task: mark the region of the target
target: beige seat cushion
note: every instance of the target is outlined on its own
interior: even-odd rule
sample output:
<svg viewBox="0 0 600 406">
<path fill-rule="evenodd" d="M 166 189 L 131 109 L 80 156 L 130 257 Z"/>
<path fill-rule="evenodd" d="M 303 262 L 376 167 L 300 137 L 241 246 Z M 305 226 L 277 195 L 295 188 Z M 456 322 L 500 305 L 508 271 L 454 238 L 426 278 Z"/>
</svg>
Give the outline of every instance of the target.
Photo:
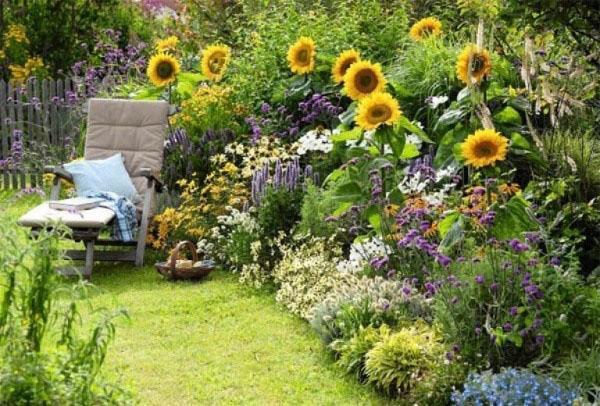
<svg viewBox="0 0 600 406">
<path fill-rule="evenodd" d="M 78 213 L 52 209 L 50 209 L 48 201 L 36 207 L 21 217 L 18 221 L 19 224 L 26 227 L 43 227 L 56 222 L 60 222 L 72 228 L 101 228 L 107 225 L 115 217 L 115 213 L 110 209 L 99 207 L 87 210 L 83 210 Z"/>
<path fill-rule="evenodd" d="M 115 99 L 90 99 L 88 117 L 86 140 L 84 157 L 89 160 L 106 159 L 118 153 L 123 154 L 125 166 L 139 195 L 142 199 L 146 190 L 147 181 L 143 176 L 137 176 L 141 168 L 148 168 L 156 172 L 160 172 L 163 161 L 163 153 L 169 108 L 168 102 L 160 101 L 138 101 Z M 135 202 L 140 207 L 141 202 Z"/>
</svg>

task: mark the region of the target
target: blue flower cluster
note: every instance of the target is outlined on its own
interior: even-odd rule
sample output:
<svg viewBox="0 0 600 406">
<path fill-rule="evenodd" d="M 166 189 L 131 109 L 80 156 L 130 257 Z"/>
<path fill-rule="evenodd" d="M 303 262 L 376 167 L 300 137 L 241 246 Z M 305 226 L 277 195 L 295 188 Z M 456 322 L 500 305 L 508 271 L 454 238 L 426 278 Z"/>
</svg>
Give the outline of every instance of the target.
<svg viewBox="0 0 600 406">
<path fill-rule="evenodd" d="M 537 375 L 529 371 L 510 368 L 496 374 L 486 371 L 479 374 L 471 373 L 466 381 L 463 392 L 455 391 L 452 395 L 452 403 L 459 405 L 482 405 L 505 406 L 517 405 L 522 406 L 536 406 L 540 405 L 555 406 L 572 405 L 578 396 L 575 391 L 565 389 L 550 378 Z"/>
</svg>

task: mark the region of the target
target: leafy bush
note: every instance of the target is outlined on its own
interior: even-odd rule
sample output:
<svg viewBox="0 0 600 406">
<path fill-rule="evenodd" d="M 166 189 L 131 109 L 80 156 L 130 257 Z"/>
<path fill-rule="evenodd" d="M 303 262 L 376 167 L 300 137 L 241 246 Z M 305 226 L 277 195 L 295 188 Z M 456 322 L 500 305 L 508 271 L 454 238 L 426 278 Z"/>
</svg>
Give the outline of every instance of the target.
<svg viewBox="0 0 600 406">
<path fill-rule="evenodd" d="M 300 210 L 303 194 L 302 190 L 298 189 L 289 191 L 282 188 L 276 189 L 272 187 L 268 187 L 266 192 L 262 198 L 257 213 L 257 221 L 263 231 L 265 236 L 274 238 L 281 232 L 287 235 L 289 234 L 300 218 Z"/>
<path fill-rule="evenodd" d="M 458 405 L 503 404 L 536 404 L 559 405 L 571 405 L 577 397 L 576 392 L 562 388 L 559 384 L 547 377 L 536 375 L 530 372 L 511 368 L 497 374 L 492 374 L 490 370 L 477 374 L 473 373 L 469 375 L 462 393 L 457 391 L 452 394 L 452 401 Z"/>
<path fill-rule="evenodd" d="M 368 381 L 387 394 L 396 396 L 408 393 L 419 381 L 428 379 L 435 368 L 441 356 L 443 348 L 434 332 L 430 328 L 418 325 L 408 328 L 404 328 L 393 334 L 386 336 L 369 351 L 366 356 L 365 369 Z"/>
<path fill-rule="evenodd" d="M 366 380 L 366 373 L 364 369 L 364 363 L 367 353 L 378 343 L 391 334 L 390 328 L 385 324 L 376 328 L 370 325 L 366 327 L 360 327 L 358 331 L 350 338 L 346 341 L 342 340 L 338 340 L 331 345 L 331 348 L 339 354 L 339 358 L 337 364 L 345 370 L 349 374 L 355 374 L 360 381 Z"/>
<path fill-rule="evenodd" d="M 337 225 L 324 219 L 333 212 L 338 205 L 331 197 L 331 193 L 323 190 L 313 184 L 309 184 L 302 203 L 300 214 L 301 219 L 297 227 L 297 232 L 301 235 L 311 235 L 317 237 L 329 237 L 335 234 L 337 229 Z"/>
<path fill-rule="evenodd" d="M 81 327 L 78 301 L 85 292 L 85 285 L 82 281 L 69 290 L 63 286 L 61 278 L 55 271 L 54 264 L 60 255 L 58 246 L 59 234 L 42 232 L 31 242 L 21 243 L 22 236 L 1 225 L 0 230 L 0 262 L 2 293 L 0 310 L 0 404 L 129 404 L 130 395 L 126 391 L 103 380 L 100 374 L 109 345 L 115 334 L 115 326 L 113 320 L 120 312 L 113 314 L 103 311 L 101 320 L 94 326 L 89 337 L 81 337 L 76 331 Z"/>
</svg>

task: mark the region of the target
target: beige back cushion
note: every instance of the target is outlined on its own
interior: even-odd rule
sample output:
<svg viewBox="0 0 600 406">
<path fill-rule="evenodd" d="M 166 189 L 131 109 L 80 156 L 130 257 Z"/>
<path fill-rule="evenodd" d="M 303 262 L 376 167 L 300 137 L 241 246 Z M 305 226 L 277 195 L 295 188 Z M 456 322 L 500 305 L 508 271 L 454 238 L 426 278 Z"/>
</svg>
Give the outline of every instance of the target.
<svg viewBox="0 0 600 406">
<path fill-rule="evenodd" d="M 143 198 L 146 188 L 146 181 L 144 177 L 135 176 L 141 168 L 149 168 L 155 171 L 160 171 L 162 167 L 164 142 L 169 108 L 167 103 L 163 101 L 143 101 L 99 99 L 90 99 L 89 103 L 87 133 L 84 157 L 89 160 L 102 159 L 112 156 L 119 152 L 123 155 L 125 166 L 139 194 Z"/>
</svg>

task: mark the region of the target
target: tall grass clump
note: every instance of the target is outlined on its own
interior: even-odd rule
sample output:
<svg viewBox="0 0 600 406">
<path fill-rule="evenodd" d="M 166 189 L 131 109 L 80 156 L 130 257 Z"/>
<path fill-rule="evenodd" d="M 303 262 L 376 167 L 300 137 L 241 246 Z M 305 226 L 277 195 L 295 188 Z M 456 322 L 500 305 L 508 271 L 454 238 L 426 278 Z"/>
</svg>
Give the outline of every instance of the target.
<svg viewBox="0 0 600 406">
<path fill-rule="evenodd" d="M 54 263 L 60 258 L 59 237 L 64 231 L 42 232 L 32 240 L 26 241 L 23 235 L 16 231 L 14 224 L 0 224 L 0 405 L 72 405 L 127 404 L 131 401 L 128 392 L 103 380 L 100 373 L 109 345 L 115 334 L 114 318 L 121 313 L 93 312 L 100 315 L 100 319 L 92 328 L 88 336 L 83 335 L 79 303 L 87 290 L 84 282 L 66 285 L 55 270 Z"/>
</svg>

